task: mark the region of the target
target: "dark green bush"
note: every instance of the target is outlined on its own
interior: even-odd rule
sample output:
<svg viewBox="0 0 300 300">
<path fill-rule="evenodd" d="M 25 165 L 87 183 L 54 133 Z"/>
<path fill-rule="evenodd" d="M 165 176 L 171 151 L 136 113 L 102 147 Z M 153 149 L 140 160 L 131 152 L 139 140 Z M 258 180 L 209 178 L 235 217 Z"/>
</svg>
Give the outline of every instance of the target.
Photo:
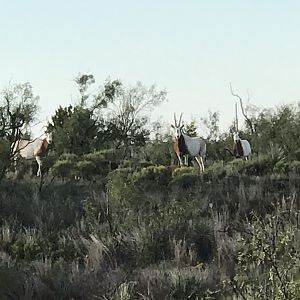
<svg viewBox="0 0 300 300">
<path fill-rule="evenodd" d="M 85 179 L 91 179 L 95 172 L 96 167 L 93 162 L 87 160 L 84 160 L 77 162 L 75 167 L 76 171 L 75 170 L 76 175 Z"/>
<path fill-rule="evenodd" d="M 171 178 L 171 172 L 170 168 L 163 166 L 148 166 L 150 167 L 143 168 L 140 170 L 135 171 L 132 175 L 132 183 L 139 186 L 143 186 L 145 190 L 148 186 L 152 187 L 152 185 L 165 186 L 167 186 Z"/>
<path fill-rule="evenodd" d="M 74 163 L 70 161 L 66 160 L 59 160 L 53 165 L 52 170 L 53 175 L 56 176 L 63 178 L 70 178 L 73 176 L 74 172 Z"/>
</svg>

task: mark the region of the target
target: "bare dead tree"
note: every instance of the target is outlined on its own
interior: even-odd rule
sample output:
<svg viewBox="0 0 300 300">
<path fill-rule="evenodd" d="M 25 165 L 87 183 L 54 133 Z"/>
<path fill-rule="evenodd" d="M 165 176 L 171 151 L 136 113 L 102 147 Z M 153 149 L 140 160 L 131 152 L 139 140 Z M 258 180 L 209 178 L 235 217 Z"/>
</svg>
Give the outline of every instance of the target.
<svg viewBox="0 0 300 300">
<path fill-rule="evenodd" d="M 237 133 L 238 131 L 238 120 L 237 105 L 237 101 L 235 104 L 235 127 Z"/>
<path fill-rule="evenodd" d="M 246 122 L 248 125 L 252 134 L 254 134 L 255 133 L 254 126 L 253 122 L 247 114 L 247 112 L 245 108 L 244 109 L 244 105 L 242 97 L 234 92 L 232 86 L 230 82 L 230 88 L 232 96 L 236 97 L 239 101 L 241 110 Z M 248 96 L 247 102 L 249 102 L 250 98 L 249 92 L 248 94 L 247 92 Z"/>
</svg>

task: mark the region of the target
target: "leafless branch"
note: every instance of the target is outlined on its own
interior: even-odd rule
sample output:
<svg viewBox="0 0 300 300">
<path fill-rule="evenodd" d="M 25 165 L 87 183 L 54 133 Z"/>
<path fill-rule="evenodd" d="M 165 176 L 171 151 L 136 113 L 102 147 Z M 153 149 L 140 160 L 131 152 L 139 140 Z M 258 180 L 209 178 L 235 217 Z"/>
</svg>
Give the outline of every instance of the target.
<svg viewBox="0 0 300 300">
<path fill-rule="evenodd" d="M 254 134 L 254 132 L 253 125 L 251 120 L 248 116 L 245 109 L 244 108 L 243 100 L 239 95 L 234 92 L 232 86 L 230 82 L 230 88 L 232 96 L 236 97 L 237 98 L 238 98 L 240 105 L 242 113 L 250 129 L 252 134 Z M 248 102 L 250 99 L 249 93 L 248 92 Z"/>
</svg>

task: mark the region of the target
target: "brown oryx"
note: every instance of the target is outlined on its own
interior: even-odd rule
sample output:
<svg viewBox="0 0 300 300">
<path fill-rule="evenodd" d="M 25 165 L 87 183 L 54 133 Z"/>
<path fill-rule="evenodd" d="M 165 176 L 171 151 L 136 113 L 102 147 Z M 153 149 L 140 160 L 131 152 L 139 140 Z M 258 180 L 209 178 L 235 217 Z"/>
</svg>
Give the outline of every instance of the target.
<svg viewBox="0 0 300 300">
<path fill-rule="evenodd" d="M 204 164 L 203 160 L 205 159 L 206 149 L 206 145 L 205 141 L 198 137 L 192 137 L 188 135 L 183 132 L 183 126 L 181 123 L 182 113 L 178 123 L 177 122 L 175 114 L 174 115 L 175 125 L 170 126 L 174 129 L 173 142 L 173 147 L 178 159 L 181 167 L 183 164 L 181 156 L 185 156 L 185 163 L 187 163 L 187 155 L 194 159 L 197 163 L 200 171 L 204 171 Z"/>
<path fill-rule="evenodd" d="M 233 155 L 237 158 L 242 158 L 246 160 L 247 160 L 250 158 L 251 154 L 251 147 L 249 142 L 248 141 L 248 140 L 241 140 L 238 133 L 234 133 L 233 136 L 234 142 Z"/>
<path fill-rule="evenodd" d="M 26 140 L 22 139 L 18 140 L 12 145 L 13 149 L 13 152 L 15 164 L 16 167 L 16 163 L 18 156 L 20 156 L 25 159 L 31 159 L 35 158 L 37 162 L 38 166 L 37 176 L 41 176 L 42 175 L 41 170 L 42 162 L 42 158 L 45 154 L 46 153 L 50 143 L 52 142 L 52 134 L 50 133 L 46 133 L 44 138 L 39 138 L 32 140 Z"/>
</svg>

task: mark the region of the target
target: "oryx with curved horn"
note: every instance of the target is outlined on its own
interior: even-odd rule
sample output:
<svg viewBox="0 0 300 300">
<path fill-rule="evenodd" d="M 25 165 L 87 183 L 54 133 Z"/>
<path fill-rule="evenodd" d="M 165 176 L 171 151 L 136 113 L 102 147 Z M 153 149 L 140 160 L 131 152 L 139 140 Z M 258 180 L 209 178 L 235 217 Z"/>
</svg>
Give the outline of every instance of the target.
<svg viewBox="0 0 300 300">
<path fill-rule="evenodd" d="M 180 118 L 178 124 L 177 122 L 175 112 L 174 117 L 175 125 L 170 125 L 174 130 L 173 140 L 173 144 L 174 150 L 178 158 L 181 167 L 183 164 L 181 157 L 187 155 L 193 158 L 197 162 L 200 171 L 204 171 L 204 161 L 206 153 L 206 144 L 204 140 L 198 137 L 192 137 L 184 133 L 183 130 L 184 125 L 181 125 L 182 114 L 181 112 Z"/>
<path fill-rule="evenodd" d="M 240 139 L 238 132 L 233 133 L 234 145 L 233 153 L 236 158 L 242 158 L 246 160 L 249 160 L 251 156 L 251 147 L 249 142 L 247 141 L 249 140 L 244 140 Z"/>
</svg>

